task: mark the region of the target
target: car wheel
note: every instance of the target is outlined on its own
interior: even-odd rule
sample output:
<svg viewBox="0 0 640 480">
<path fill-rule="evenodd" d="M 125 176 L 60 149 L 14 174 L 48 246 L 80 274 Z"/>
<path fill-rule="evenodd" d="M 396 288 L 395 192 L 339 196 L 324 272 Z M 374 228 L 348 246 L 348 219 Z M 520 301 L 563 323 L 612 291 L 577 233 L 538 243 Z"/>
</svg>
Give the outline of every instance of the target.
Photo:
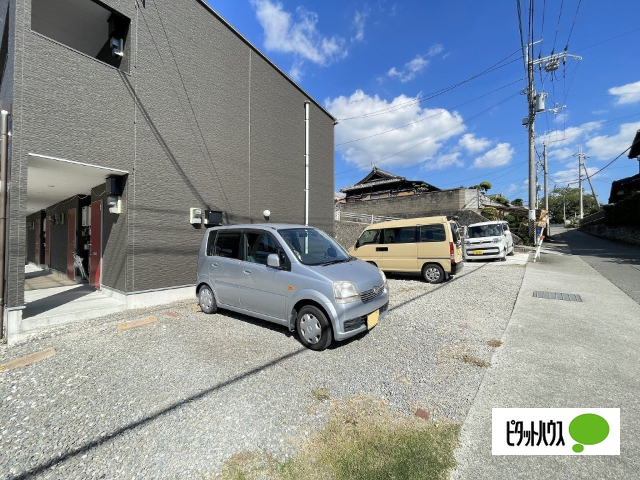
<svg viewBox="0 0 640 480">
<path fill-rule="evenodd" d="M 318 351 L 324 350 L 332 343 L 333 335 L 331 324 L 322 310 L 312 305 L 308 305 L 301 308 L 297 315 L 296 324 L 296 329 L 302 343 L 308 348 Z"/>
<path fill-rule="evenodd" d="M 422 269 L 422 275 L 425 280 L 429 283 L 436 284 L 443 282 L 445 278 L 445 273 L 443 269 L 440 265 L 436 264 L 425 264 Z"/>
<path fill-rule="evenodd" d="M 211 289 L 208 285 L 203 285 L 200 290 L 198 296 L 199 300 L 199 304 L 202 311 L 207 314 L 214 314 L 217 310 L 217 305 L 214 294 Z"/>
<path fill-rule="evenodd" d="M 508 254 L 509 256 L 513 256 L 515 253 L 515 246 L 513 245 L 512 244 L 510 252 Z"/>
</svg>

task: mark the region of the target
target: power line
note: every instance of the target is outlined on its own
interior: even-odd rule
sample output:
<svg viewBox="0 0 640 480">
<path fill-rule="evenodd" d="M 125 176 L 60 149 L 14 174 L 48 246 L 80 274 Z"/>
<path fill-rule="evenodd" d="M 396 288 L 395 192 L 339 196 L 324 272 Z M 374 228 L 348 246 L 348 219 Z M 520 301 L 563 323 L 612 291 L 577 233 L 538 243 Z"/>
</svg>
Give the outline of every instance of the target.
<svg viewBox="0 0 640 480">
<path fill-rule="evenodd" d="M 580 9 L 581 1 L 582 0 L 579 0 L 577 6 L 576 12 L 574 16 L 573 22 L 570 30 L 568 38 L 566 43 L 565 50 L 568 48 L 569 42 L 575 25 L 579 9 Z"/>
<path fill-rule="evenodd" d="M 443 135 L 464 125 L 465 121 L 462 121 L 447 129 L 435 135 L 429 137 L 409 147 L 382 158 L 375 162 L 378 165 L 393 157 L 397 156 L 418 146 L 435 139 Z M 495 104 L 473 116 L 469 117 L 466 121 L 468 121 L 487 113 L 496 107 L 519 95 L 521 92 L 517 92 L 505 98 Z M 336 177 L 354 170 L 357 170 L 361 167 L 354 167 L 354 168 L 342 171 L 335 174 Z"/>
<path fill-rule="evenodd" d="M 504 67 L 518 60 L 517 58 L 506 63 L 503 63 L 519 51 L 516 50 L 496 63 L 484 70 L 466 79 L 448 87 L 439 90 L 413 100 L 396 105 L 393 105 L 379 110 L 360 115 L 338 119 L 339 122 L 379 115 L 388 113 L 417 104 L 436 97 L 448 92 L 464 84 L 481 76 Z"/>
<path fill-rule="evenodd" d="M 462 106 L 473 102 L 479 99 L 515 84 L 521 81 L 523 79 L 519 79 L 515 81 L 467 101 L 457 105 L 448 109 L 441 109 L 441 111 L 433 115 L 408 123 L 404 125 L 381 132 L 349 141 L 336 144 L 336 147 L 348 144 L 375 137 L 391 132 L 428 120 L 436 117 L 443 114 L 448 111 L 456 109 Z"/>
<path fill-rule="evenodd" d="M 638 31 L 640 30 L 640 27 L 634 29 L 607 39 L 598 42 L 582 48 L 576 51 L 577 52 L 583 51 L 585 50 L 601 44 L 618 38 Z"/>
<path fill-rule="evenodd" d="M 555 47 L 556 43 L 562 15 L 564 0 L 562 0 L 560 8 L 559 16 L 558 17 L 558 21 L 556 29 L 554 41 L 552 51 L 553 52 L 555 51 Z"/>
</svg>

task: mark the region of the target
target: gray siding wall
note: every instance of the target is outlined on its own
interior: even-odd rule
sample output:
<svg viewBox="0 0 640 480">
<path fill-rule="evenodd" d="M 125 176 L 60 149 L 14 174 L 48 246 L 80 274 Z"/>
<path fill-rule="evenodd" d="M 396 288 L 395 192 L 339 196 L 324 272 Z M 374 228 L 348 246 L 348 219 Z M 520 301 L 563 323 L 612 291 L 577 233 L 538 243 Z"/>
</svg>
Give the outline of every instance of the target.
<svg viewBox="0 0 640 480">
<path fill-rule="evenodd" d="M 6 50 L 7 54 L 4 72 L 0 72 L 2 75 L 2 82 L 0 85 L 0 101 L 6 104 L 13 104 L 13 95 L 14 91 L 13 84 L 14 80 L 15 34 L 15 0 L 0 0 L 0 42 L 2 41 L 5 28 L 8 28 L 7 45 L 2 44 L 2 50 Z M 6 23 L 8 14 L 8 24 Z"/>
<path fill-rule="evenodd" d="M 12 192 L 11 215 L 10 306 L 23 304 L 23 266 L 25 253 L 26 166 L 30 152 L 129 171 L 123 198 L 124 212 L 120 215 L 104 214 L 103 243 L 103 284 L 127 292 L 132 292 L 194 283 L 197 252 L 203 231 L 193 228 L 187 221 L 190 206 L 223 211 L 225 223 L 261 222 L 264 208 L 272 210 L 272 221 L 304 222 L 304 94 L 217 18 L 195 0 L 177 2 L 169 0 L 142 3 L 119 0 L 103 2 L 132 19 L 129 37 L 132 55 L 129 74 L 103 64 L 28 30 L 17 36 L 16 62 L 24 72 L 24 82 L 16 85 L 16 110 L 23 113 L 14 117 L 13 178 L 20 178 Z M 333 233 L 333 120 L 313 103 L 311 107 L 311 196 L 310 223 Z M 18 0 L 18 25 L 29 25 L 31 1 Z"/>
</svg>

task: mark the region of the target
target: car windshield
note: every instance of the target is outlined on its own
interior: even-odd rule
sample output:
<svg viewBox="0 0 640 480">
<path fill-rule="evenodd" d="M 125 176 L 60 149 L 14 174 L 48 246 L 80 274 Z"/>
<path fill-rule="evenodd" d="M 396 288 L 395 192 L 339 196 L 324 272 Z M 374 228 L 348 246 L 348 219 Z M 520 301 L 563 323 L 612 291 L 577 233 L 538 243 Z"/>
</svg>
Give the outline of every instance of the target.
<svg viewBox="0 0 640 480">
<path fill-rule="evenodd" d="M 350 256 L 335 240 L 325 233 L 317 229 L 308 227 L 309 228 L 298 228 L 282 229 L 278 230 L 279 233 L 294 253 L 297 259 L 305 265 L 327 265 L 335 263 L 345 262 L 350 260 Z"/>
<path fill-rule="evenodd" d="M 482 225 L 470 226 L 467 229 L 467 234 L 466 234 L 468 238 L 481 238 L 485 237 L 498 236 L 502 235 L 502 229 L 500 225 L 496 224 L 490 224 L 486 225 Z"/>
</svg>

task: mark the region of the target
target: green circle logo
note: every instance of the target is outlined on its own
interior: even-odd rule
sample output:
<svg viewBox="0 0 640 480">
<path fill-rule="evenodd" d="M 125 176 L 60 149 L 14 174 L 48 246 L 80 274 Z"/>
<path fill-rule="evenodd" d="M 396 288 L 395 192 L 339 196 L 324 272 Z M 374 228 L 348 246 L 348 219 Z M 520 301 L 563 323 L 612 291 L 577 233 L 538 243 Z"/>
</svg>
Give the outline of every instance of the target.
<svg viewBox="0 0 640 480">
<path fill-rule="evenodd" d="M 573 446 L 573 451 L 580 454 L 584 449 L 584 445 L 595 445 L 606 439 L 610 431 L 610 427 L 605 419 L 598 415 L 589 413 L 577 416 L 571 422 L 569 426 L 569 434 L 578 443 Z"/>
</svg>

